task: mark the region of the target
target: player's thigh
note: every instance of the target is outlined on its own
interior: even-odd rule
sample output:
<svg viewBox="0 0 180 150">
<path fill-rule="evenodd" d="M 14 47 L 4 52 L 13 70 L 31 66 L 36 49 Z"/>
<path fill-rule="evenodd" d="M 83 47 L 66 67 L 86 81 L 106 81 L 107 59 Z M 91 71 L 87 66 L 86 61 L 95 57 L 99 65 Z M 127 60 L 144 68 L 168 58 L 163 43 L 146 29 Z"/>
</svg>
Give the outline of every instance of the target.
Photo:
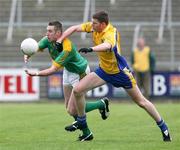
<svg viewBox="0 0 180 150">
<path fill-rule="evenodd" d="M 68 105 L 71 95 L 72 91 L 72 86 L 68 85 L 63 85 L 63 89 L 65 102 L 66 107 L 67 109 Z"/>
<path fill-rule="evenodd" d="M 106 83 L 104 80 L 99 77 L 96 73 L 92 72 L 91 72 L 82 79 L 80 81 L 74 88 L 74 91 L 80 93 L 84 93 L 94 88 L 102 85 Z"/>
</svg>

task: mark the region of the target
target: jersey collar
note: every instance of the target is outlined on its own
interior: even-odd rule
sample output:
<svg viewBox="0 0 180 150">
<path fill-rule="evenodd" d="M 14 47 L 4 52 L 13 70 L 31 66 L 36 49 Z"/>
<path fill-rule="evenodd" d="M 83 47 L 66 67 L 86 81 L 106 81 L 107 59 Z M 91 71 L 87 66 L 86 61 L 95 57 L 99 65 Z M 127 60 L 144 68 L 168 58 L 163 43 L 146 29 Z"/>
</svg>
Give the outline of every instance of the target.
<svg viewBox="0 0 180 150">
<path fill-rule="evenodd" d="M 109 23 L 106 28 L 101 32 L 104 33 L 108 30 L 109 30 L 111 24 Z"/>
</svg>

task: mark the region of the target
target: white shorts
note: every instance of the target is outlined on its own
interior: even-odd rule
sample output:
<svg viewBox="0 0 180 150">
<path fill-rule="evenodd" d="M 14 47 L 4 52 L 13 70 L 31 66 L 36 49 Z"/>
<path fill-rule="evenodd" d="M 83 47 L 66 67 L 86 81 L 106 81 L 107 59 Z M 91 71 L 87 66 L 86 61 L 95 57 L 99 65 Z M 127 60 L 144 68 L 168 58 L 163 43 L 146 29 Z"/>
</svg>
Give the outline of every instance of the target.
<svg viewBox="0 0 180 150">
<path fill-rule="evenodd" d="M 74 87 L 78 82 L 79 84 L 80 76 L 81 75 L 74 73 L 70 72 L 65 68 L 64 67 L 63 74 L 63 85 L 68 85 Z M 88 65 L 85 72 L 87 73 L 85 74 L 88 74 L 90 73 L 90 69 Z"/>
</svg>

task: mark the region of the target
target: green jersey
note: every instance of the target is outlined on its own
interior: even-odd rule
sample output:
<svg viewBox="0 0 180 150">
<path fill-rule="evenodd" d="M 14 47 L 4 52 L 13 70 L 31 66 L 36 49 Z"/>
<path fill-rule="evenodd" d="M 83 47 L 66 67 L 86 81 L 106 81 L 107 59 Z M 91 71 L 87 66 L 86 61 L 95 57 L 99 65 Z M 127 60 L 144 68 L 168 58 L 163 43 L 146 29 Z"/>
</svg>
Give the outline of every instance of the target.
<svg viewBox="0 0 180 150">
<path fill-rule="evenodd" d="M 59 68 L 65 67 L 69 72 L 71 72 L 79 74 L 83 74 L 85 71 L 87 67 L 87 60 L 84 58 L 78 53 L 76 48 L 74 44 L 68 39 L 67 38 L 63 40 L 62 47 L 63 45 L 63 50 L 60 52 L 55 49 L 55 43 L 53 42 L 49 42 L 48 38 L 46 37 L 45 37 L 41 39 L 38 44 L 39 44 L 39 49 L 41 50 L 45 50 L 43 49 L 48 48 L 49 53 L 53 61 L 53 65 L 57 66 Z"/>
</svg>

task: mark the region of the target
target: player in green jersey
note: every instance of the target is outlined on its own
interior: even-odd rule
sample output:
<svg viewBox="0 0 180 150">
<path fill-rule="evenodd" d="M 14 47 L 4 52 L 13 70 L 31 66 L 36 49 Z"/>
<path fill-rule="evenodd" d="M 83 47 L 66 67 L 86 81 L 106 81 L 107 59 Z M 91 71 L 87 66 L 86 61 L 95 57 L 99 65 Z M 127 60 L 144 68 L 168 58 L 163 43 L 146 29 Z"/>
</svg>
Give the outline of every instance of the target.
<svg viewBox="0 0 180 150">
<path fill-rule="evenodd" d="M 81 79 L 89 73 L 90 73 L 90 71 L 87 60 L 80 55 L 76 49 L 75 45 L 68 39 L 66 38 L 63 40 L 61 44 L 56 42 L 58 38 L 60 38 L 62 34 L 62 25 L 61 23 L 57 21 L 53 21 L 48 23 L 46 36 L 41 39 L 38 44 L 39 46 L 39 51 L 42 51 L 47 48 L 52 59 L 52 63 L 51 67 L 48 68 L 37 72 L 35 72 L 31 70 L 25 70 L 28 75 L 33 76 L 47 76 L 52 74 L 58 71 L 63 69 L 63 88 L 66 108 L 68 113 L 76 119 L 77 115 L 77 111 L 75 103 L 75 97 L 73 93 L 73 88 L 79 81 Z M 98 109 L 100 113 L 103 120 L 107 119 L 107 118 L 109 114 L 109 102 L 107 98 L 103 98 L 103 99 L 93 102 L 87 102 L 85 105 L 86 110 L 84 111 L 88 112 L 93 110 Z M 92 140 L 93 138 L 92 132 L 90 131 L 88 127 L 82 130 L 83 134 L 81 137 L 80 135 L 78 141 L 81 141 Z M 79 127 L 77 126 L 67 126 L 64 128 L 68 131 L 74 131 Z M 27 62 L 30 57 L 26 55 L 24 55 L 24 60 L 26 64 Z M 85 97 L 85 92 L 84 95 Z"/>
</svg>

